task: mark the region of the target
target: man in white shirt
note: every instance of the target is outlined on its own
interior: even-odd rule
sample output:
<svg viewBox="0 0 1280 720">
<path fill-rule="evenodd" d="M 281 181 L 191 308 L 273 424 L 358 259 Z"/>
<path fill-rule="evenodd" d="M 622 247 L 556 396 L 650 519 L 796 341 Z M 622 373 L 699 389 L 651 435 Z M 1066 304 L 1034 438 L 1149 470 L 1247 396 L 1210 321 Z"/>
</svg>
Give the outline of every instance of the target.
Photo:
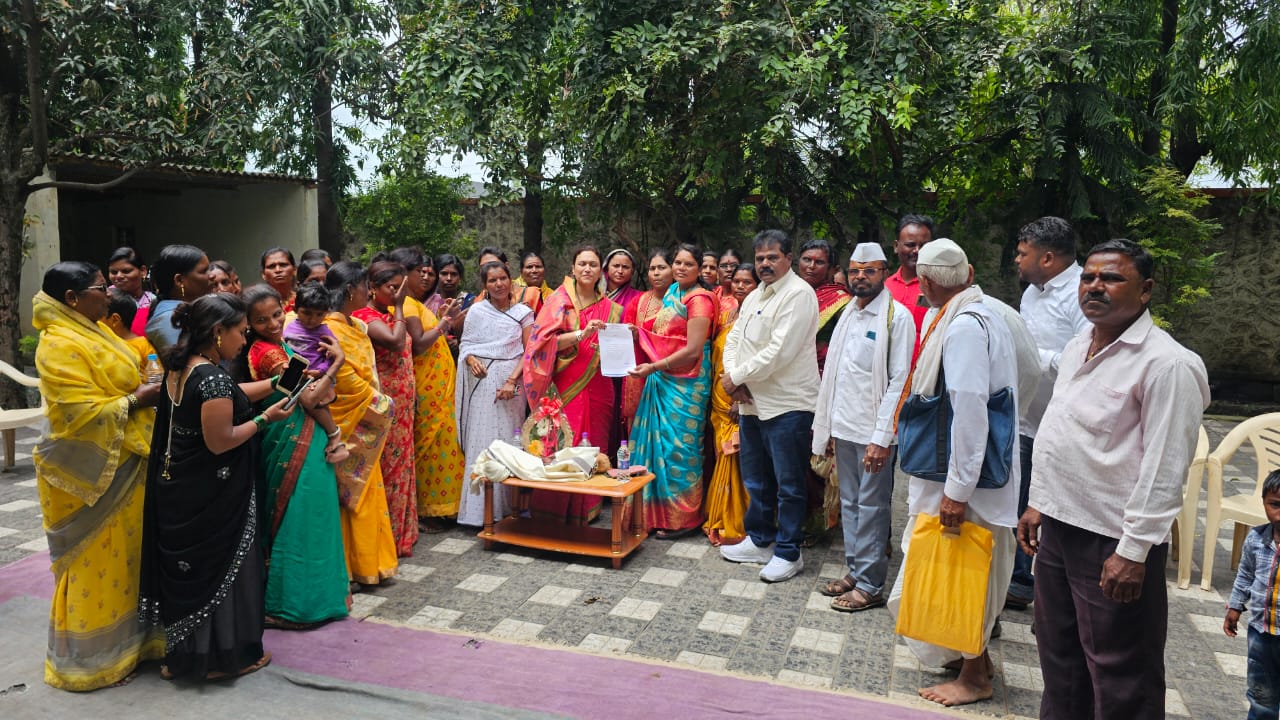
<svg viewBox="0 0 1280 720">
<path fill-rule="evenodd" d="M 762 284 L 744 299 L 736 322 L 726 338 L 720 382 L 726 393 L 740 403 L 739 464 L 749 501 L 743 524 L 749 536 L 741 543 L 721 547 L 721 555 L 729 561 L 766 563 L 759 576 L 768 583 L 789 580 L 804 568 L 800 548 L 806 508 L 806 485 L 809 466 L 809 436 L 819 384 L 815 344 L 818 321 L 817 300 L 811 287 L 791 271 L 790 238 L 778 229 L 760 232 L 753 241 L 755 266 Z"/>
<path fill-rule="evenodd" d="M 915 343 L 915 325 L 910 311 L 886 292 L 887 258 L 878 243 L 858 244 L 849 262 L 846 276 L 854 301 L 843 312 L 832 333 L 813 424 L 812 454 L 823 455 L 833 440 L 837 462 L 847 575 L 828 583 L 820 591 L 833 599 L 830 606 L 840 612 L 855 612 L 885 605 L 884 589 L 889 559 L 885 551 L 890 531 L 894 462 L 894 418 L 896 407 L 910 369 Z"/>
<path fill-rule="evenodd" d="M 1078 301 L 1092 329 L 1073 338 L 1062 351 L 1057 382 L 1037 433 L 1029 506 L 1018 525 L 1018 542 L 1026 553 L 1036 555 L 1035 612 L 1038 651 L 1044 678 L 1040 718 L 1152 720 L 1165 717 L 1164 655 L 1169 610 L 1164 572 L 1171 526 L 1182 505 L 1182 488 L 1210 396 L 1203 361 L 1155 325 L 1147 308 L 1153 285 L 1153 257 L 1130 240 L 1111 240 L 1091 248 L 1080 278 Z"/>
<path fill-rule="evenodd" d="M 1026 225 L 1019 232 L 1015 261 L 1020 280 L 1029 283 L 1021 298 L 1020 313 L 1036 344 L 1039 356 L 1041 376 L 1037 391 L 1020 418 L 1021 485 L 1019 494 L 1018 513 L 1022 514 L 1027 508 L 1034 439 L 1046 406 L 1052 394 L 1062 350 L 1070 339 L 1089 327 L 1077 299 L 1081 269 L 1076 260 L 1076 234 L 1066 220 L 1047 215 Z M 1014 568 L 1005 607 L 1016 610 L 1024 610 L 1035 599 L 1031 556 L 1019 550 L 1015 557 Z"/>
<path fill-rule="evenodd" d="M 909 639 L 909 647 L 923 665 L 952 667 L 959 662 L 961 672 L 956 680 L 919 689 L 921 697 L 950 707 L 992 698 L 992 665 L 986 647 L 1004 601 L 1013 562 L 1018 484 L 1017 444 L 1008 436 L 1012 453 L 1007 481 L 1000 488 L 978 488 L 989 435 L 988 401 L 992 394 L 1008 389 L 1016 406 L 1018 375 L 1014 342 L 1006 322 L 984 302 L 981 290 L 973 285 L 973 270 L 963 250 L 950 239 L 940 238 L 920 249 L 917 267 L 922 292 L 932 307 L 923 324 L 927 331 L 905 393 L 933 397 L 939 393 L 939 375 L 951 404 L 950 449 L 945 482 L 910 477 L 908 522 L 904 535 L 904 568 L 910 563 L 910 540 L 919 514 L 937 515 L 943 527 L 956 528 L 969 521 L 992 532 L 991 564 L 985 593 L 981 653 L 969 654 Z M 902 601 L 904 573 L 900 572 L 887 604 L 896 618 Z"/>
</svg>

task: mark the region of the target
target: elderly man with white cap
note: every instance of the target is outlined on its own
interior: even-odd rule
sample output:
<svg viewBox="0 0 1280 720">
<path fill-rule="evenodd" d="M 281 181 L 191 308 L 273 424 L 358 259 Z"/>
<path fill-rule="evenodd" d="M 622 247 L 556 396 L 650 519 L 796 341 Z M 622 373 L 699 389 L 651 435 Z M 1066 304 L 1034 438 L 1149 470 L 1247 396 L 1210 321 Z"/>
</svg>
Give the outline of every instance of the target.
<svg viewBox="0 0 1280 720">
<path fill-rule="evenodd" d="M 847 575 L 826 584 L 820 591 L 833 598 L 831 608 L 843 612 L 855 612 L 884 605 L 888 558 L 886 548 L 890 530 L 894 464 L 894 413 L 909 372 L 915 345 L 915 325 L 910 311 L 886 292 L 887 258 L 877 243 L 862 243 L 856 247 L 847 267 L 847 282 L 855 301 L 843 313 L 832 334 L 814 416 L 812 450 L 815 455 L 825 454 L 829 443 L 834 444 L 838 472 Z"/>
<path fill-rule="evenodd" d="M 986 649 L 1006 595 L 1014 557 L 1013 528 L 1017 526 L 1018 476 L 1018 447 L 1011 434 L 1016 424 L 1010 421 L 1011 460 L 1006 483 L 998 488 L 978 488 L 989 433 L 988 400 L 993 394 L 1009 388 L 1016 406 L 1018 377 L 1014 342 L 1006 322 L 984 302 L 981 290 L 973 284 L 973 270 L 963 250 L 954 242 L 942 237 L 920 248 L 917 267 L 922 292 L 932 307 L 925 319 L 919 357 L 902 396 L 936 397 L 944 386 L 954 413 L 950 428 L 950 452 L 944 481 L 910 477 L 908 518 L 902 551 L 909 558 L 911 536 L 919 514 L 937 515 L 945 528 L 957 528 L 967 520 L 991 531 L 993 543 L 982 630 L 982 653 L 972 655 L 908 639 L 907 644 L 923 665 L 961 669 L 958 679 L 918 690 L 921 697 L 948 706 L 963 705 L 992 697 L 991 677 L 994 670 Z M 904 575 L 900 573 L 887 604 L 895 616 L 902 601 Z"/>
</svg>

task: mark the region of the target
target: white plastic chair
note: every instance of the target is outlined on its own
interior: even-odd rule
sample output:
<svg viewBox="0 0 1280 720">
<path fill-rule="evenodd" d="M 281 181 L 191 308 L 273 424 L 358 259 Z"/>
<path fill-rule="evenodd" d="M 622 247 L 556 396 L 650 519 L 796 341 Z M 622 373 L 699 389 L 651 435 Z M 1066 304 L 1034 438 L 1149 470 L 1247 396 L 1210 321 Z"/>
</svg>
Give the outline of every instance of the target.
<svg viewBox="0 0 1280 720">
<path fill-rule="evenodd" d="M 1174 523 L 1175 527 L 1174 536 L 1176 540 L 1177 585 L 1179 589 L 1188 589 L 1191 579 L 1191 564 L 1198 505 L 1209 448 L 1209 439 L 1203 425 L 1199 430 L 1197 443 L 1194 456 L 1189 466 L 1184 489 L 1183 505 Z"/>
<path fill-rule="evenodd" d="M 0 432 L 3 436 L 4 446 L 4 470 L 10 470 L 15 466 L 16 443 L 16 429 L 26 427 L 37 428 L 42 425 L 45 412 L 45 402 L 42 394 L 40 406 L 36 408 L 6 409 L 0 408 Z M 39 388 L 39 380 L 26 375 L 7 363 L 0 361 L 0 374 L 26 387 Z"/>
<path fill-rule="evenodd" d="M 1232 570 L 1238 566 L 1244 536 L 1250 528 L 1266 522 L 1261 500 L 1261 487 L 1266 476 L 1280 467 L 1280 413 L 1269 413 L 1245 420 L 1230 431 L 1217 448 L 1207 457 L 1208 483 L 1205 537 L 1201 583 L 1202 590 L 1211 590 L 1212 570 L 1218 530 L 1221 522 L 1228 519 L 1235 524 L 1231 555 Z M 1256 483 L 1251 493 L 1242 493 L 1229 497 L 1223 497 L 1223 468 L 1247 439 L 1255 453 L 1257 469 Z"/>
</svg>

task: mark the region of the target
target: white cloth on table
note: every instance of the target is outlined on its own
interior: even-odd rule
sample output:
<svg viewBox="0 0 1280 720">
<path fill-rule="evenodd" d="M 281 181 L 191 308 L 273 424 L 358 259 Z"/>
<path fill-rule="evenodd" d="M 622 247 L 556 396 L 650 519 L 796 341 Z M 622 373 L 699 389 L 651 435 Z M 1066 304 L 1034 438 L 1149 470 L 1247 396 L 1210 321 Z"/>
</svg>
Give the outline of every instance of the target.
<svg viewBox="0 0 1280 720">
<path fill-rule="evenodd" d="M 501 440 L 496 440 L 480 454 L 473 466 L 469 487 L 474 492 L 482 492 L 482 481 L 501 482 L 511 477 L 517 477 L 524 480 L 554 482 L 579 482 L 587 480 L 592 475 L 598 455 L 598 448 L 577 446 L 562 449 L 554 455 L 551 464 L 545 466 L 542 459 Z"/>
</svg>

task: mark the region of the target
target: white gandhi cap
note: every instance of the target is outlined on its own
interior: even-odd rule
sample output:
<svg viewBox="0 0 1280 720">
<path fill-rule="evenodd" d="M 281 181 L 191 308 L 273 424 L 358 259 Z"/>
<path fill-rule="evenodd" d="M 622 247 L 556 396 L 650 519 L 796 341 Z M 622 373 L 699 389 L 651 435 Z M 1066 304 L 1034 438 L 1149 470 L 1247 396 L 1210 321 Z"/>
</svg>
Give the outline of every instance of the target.
<svg viewBox="0 0 1280 720">
<path fill-rule="evenodd" d="M 857 245 L 850 259 L 850 262 L 861 263 L 875 262 L 876 261 L 887 262 L 886 256 L 881 246 L 877 243 L 862 243 Z"/>
<path fill-rule="evenodd" d="M 917 265 L 944 267 L 956 267 L 968 265 L 967 257 L 963 249 L 950 238 L 939 238 L 924 245 L 918 252 Z"/>
</svg>

